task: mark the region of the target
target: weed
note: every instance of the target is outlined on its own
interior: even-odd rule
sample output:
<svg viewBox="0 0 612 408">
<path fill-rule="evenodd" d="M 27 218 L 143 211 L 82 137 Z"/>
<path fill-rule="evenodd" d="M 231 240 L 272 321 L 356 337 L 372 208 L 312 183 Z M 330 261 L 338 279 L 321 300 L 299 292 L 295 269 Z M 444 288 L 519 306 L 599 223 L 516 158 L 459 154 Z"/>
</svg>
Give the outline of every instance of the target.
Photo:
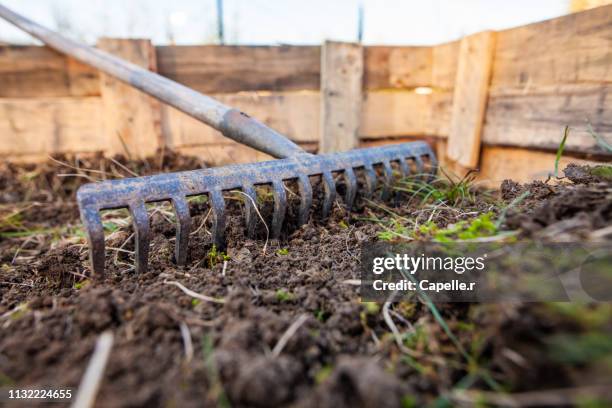
<svg viewBox="0 0 612 408">
<path fill-rule="evenodd" d="M 327 319 L 329 314 L 322 309 L 316 309 L 313 313 L 314 317 L 320 322 L 324 323 Z"/>
<path fill-rule="evenodd" d="M 9 315 L 12 320 L 18 320 L 25 316 L 30 310 L 29 308 L 29 304 L 26 302 L 22 302 L 16 307 L 11 311 Z"/>
<path fill-rule="evenodd" d="M 378 314 L 380 311 L 380 306 L 375 302 L 362 302 L 362 303 L 367 314 L 374 315 Z"/>
<path fill-rule="evenodd" d="M 428 333 L 424 330 L 423 326 L 416 326 L 415 330 L 405 334 L 403 341 L 406 347 L 410 349 L 419 349 L 422 345 L 427 349 L 428 339 Z"/>
<path fill-rule="evenodd" d="M 609 181 L 612 180 L 612 166 L 608 165 L 597 165 L 599 166 L 592 167 L 590 171 L 591 175 L 599 177 Z"/>
<path fill-rule="evenodd" d="M 280 302 L 287 302 L 291 301 L 296 297 L 290 292 L 286 291 L 283 289 L 278 289 L 276 292 L 276 299 Z"/>
<path fill-rule="evenodd" d="M 407 394 L 409 395 L 404 395 L 401 400 L 401 408 L 413 408 L 418 406 L 417 402 L 414 396 Z"/>
<path fill-rule="evenodd" d="M 386 231 L 381 231 L 376 235 L 380 240 L 387 241 L 391 241 L 399 237 L 402 238 L 409 238 L 410 231 L 397 220 L 393 220 L 393 224 L 391 228 L 387 227 L 383 224 L 381 224 Z"/>
<path fill-rule="evenodd" d="M 208 196 L 204 194 L 200 194 L 202 195 L 197 195 L 188 197 L 187 199 L 188 203 L 195 204 L 204 204 L 208 202 Z"/>
<path fill-rule="evenodd" d="M 90 281 L 86 279 L 84 280 L 79 282 L 75 282 L 73 286 L 75 290 L 76 289 L 79 290 L 90 284 Z"/>
<path fill-rule="evenodd" d="M 216 264 L 221 263 L 225 261 L 229 261 L 231 259 L 230 258 L 226 253 L 222 251 L 218 251 L 218 250 L 215 244 L 213 244 L 212 247 L 207 254 L 208 264 L 209 264 L 209 268 L 213 268 Z"/>
<path fill-rule="evenodd" d="M 446 172 L 441 168 L 445 178 L 438 178 L 431 182 L 414 178 L 407 178 L 400 180 L 394 188 L 395 190 L 409 194 L 413 197 L 420 197 L 422 205 L 430 200 L 437 202 L 444 202 L 450 205 L 457 206 L 466 201 L 473 203 L 475 201 L 474 186 L 476 175 L 475 171 L 468 171 L 461 179 Z"/>
<path fill-rule="evenodd" d="M 330 376 L 333 371 L 333 366 L 329 365 L 325 365 L 322 367 L 316 372 L 314 376 L 315 384 L 320 384 L 324 382 Z"/>
<path fill-rule="evenodd" d="M 344 229 L 347 229 L 348 227 L 347 223 L 343 220 L 342 220 L 338 223 L 339 227 L 340 227 Z"/>
<path fill-rule="evenodd" d="M 469 222 L 467 221 L 460 221 L 451 225 L 444 229 L 440 229 L 433 221 L 420 225 L 417 231 L 422 237 L 431 238 L 435 241 L 440 242 L 449 242 L 457 240 L 471 240 L 494 235 L 498 232 L 498 228 L 490 218 L 494 215 L 490 212 L 480 215 Z"/>
<path fill-rule="evenodd" d="M 201 300 L 199 299 L 192 299 L 191 302 L 192 307 L 195 307 L 201 303 Z"/>
<path fill-rule="evenodd" d="M 285 256 L 289 254 L 289 252 L 288 248 L 281 248 L 276 251 L 277 254 L 281 256 Z"/>
<path fill-rule="evenodd" d="M 558 173 L 559 163 L 564 151 L 566 142 L 569 134 L 569 126 L 566 125 L 564 129 L 563 136 L 561 141 L 558 147 L 556 154 L 554 169 L 554 177 L 558 178 Z"/>
</svg>

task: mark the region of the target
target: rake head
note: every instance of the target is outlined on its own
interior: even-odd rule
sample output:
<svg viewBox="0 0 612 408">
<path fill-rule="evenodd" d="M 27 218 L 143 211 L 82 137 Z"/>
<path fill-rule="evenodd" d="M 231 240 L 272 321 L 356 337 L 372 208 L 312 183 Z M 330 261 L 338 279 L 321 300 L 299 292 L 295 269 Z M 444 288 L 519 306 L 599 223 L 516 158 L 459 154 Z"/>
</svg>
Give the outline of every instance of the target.
<svg viewBox="0 0 612 408">
<path fill-rule="evenodd" d="M 279 238 L 287 208 L 287 198 L 284 185 L 285 181 L 298 181 L 300 201 L 297 224 L 307 223 L 312 203 L 312 188 L 308 176 L 321 176 L 323 187 L 322 216 L 326 217 L 329 213 L 336 196 L 336 186 L 333 173 L 341 173 L 346 187 L 343 200 L 348 210 L 352 208 L 357 193 L 358 185 L 355 169 L 364 171 L 364 196 L 371 197 L 376 189 L 378 175 L 373 166 L 382 167 L 382 199 L 390 197 L 393 174 L 392 162 L 404 177 L 413 174 L 409 161 L 415 164 L 416 173 L 431 177 L 436 171 L 436 157 L 426 143 L 416 142 L 398 145 L 361 149 L 340 153 L 320 155 L 304 154 L 293 158 L 149 176 L 92 183 L 82 186 L 76 194 L 82 220 L 88 236 L 90 258 L 93 271 L 96 276 L 103 276 L 105 268 L 105 253 L 104 230 L 99 211 L 109 209 L 127 208 L 131 214 L 135 238 L 136 272 L 141 273 L 147 270 L 149 250 L 150 227 L 145 203 L 168 201 L 172 203 L 177 218 L 175 260 L 180 266 L 186 262 L 191 220 L 187 197 L 208 194 L 212 215 L 212 228 L 213 242 L 220 248 L 225 248 L 225 204 L 222 192 L 230 190 L 241 190 L 249 199 L 245 200 L 245 222 L 249 236 L 254 236 L 257 218 L 255 185 L 271 185 L 274 203 L 270 231 L 272 238 Z M 423 159 L 427 160 L 429 165 L 426 174 Z"/>
</svg>

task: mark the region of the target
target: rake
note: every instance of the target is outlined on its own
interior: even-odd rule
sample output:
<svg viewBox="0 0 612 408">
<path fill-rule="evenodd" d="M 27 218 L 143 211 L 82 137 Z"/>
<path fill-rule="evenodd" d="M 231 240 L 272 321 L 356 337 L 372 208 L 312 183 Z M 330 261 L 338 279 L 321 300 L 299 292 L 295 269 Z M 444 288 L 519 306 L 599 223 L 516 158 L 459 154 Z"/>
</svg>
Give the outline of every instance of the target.
<svg viewBox="0 0 612 408">
<path fill-rule="evenodd" d="M 95 276 L 103 276 L 105 269 L 105 245 L 104 230 L 100 214 L 101 210 L 127 208 L 131 214 L 135 238 L 135 268 L 137 273 L 145 273 L 148 265 L 150 225 L 145 203 L 171 201 L 177 218 L 175 260 L 180 266 L 186 263 L 191 220 L 187 197 L 207 194 L 212 214 L 212 240 L 219 249 L 225 248 L 225 205 L 223 191 L 239 190 L 249 198 L 245 200 L 244 213 L 247 235 L 254 238 L 257 221 L 256 186 L 264 185 L 271 186 L 274 201 L 270 231 L 271 238 L 280 238 L 287 208 L 285 182 L 297 182 L 300 200 L 297 219 L 299 226 L 308 221 L 313 199 L 313 192 L 309 176 L 320 177 L 323 188 L 321 211 L 323 219 L 328 216 L 336 196 L 336 182 L 334 175 L 342 177 L 344 186 L 343 203 L 349 211 L 353 208 L 358 188 L 362 187 L 364 197 L 373 197 L 380 176 L 383 180 L 381 197 L 384 201 L 390 197 L 395 167 L 402 177 L 417 175 L 431 179 L 437 170 L 436 158 L 430 147 L 424 142 L 415 142 L 379 147 L 352 150 L 347 152 L 316 155 L 308 153 L 284 136 L 244 113 L 230 107 L 180 84 L 102 51 L 67 39 L 0 5 L 0 16 L 55 49 L 118 79 L 203 122 L 221 132 L 224 136 L 277 158 L 277 160 L 91 183 L 82 186 L 77 193 L 77 202 L 88 239 L 90 261 Z M 358 182 L 356 171 L 363 175 L 363 182 Z"/>
</svg>

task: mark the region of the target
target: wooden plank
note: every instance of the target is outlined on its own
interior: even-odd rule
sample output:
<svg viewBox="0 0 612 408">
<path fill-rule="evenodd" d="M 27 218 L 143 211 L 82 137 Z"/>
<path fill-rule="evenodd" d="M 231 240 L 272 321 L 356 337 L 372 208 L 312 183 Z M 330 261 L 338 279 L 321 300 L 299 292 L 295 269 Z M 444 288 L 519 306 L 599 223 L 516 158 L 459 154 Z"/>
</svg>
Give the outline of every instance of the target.
<svg viewBox="0 0 612 408">
<path fill-rule="evenodd" d="M 432 87 L 441 90 L 450 90 L 454 89 L 457 70 L 459 54 L 460 41 L 451 42 L 439 45 L 433 47 L 432 54 L 433 65 L 432 66 Z"/>
<path fill-rule="evenodd" d="M 143 158 L 154 154 L 162 144 L 160 103 L 155 99 L 116 79 L 105 74 L 101 74 L 101 93 L 104 112 L 104 129 L 107 146 L 106 151 L 109 155 L 120 154 L 125 154 L 133 158 Z M 105 38 L 98 41 L 98 47 L 112 54 L 153 71 L 156 71 L 155 52 L 150 40 L 115 39 Z"/>
<path fill-rule="evenodd" d="M 459 59 L 455 84 L 447 155 L 452 160 L 456 161 L 459 165 L 469 168 L 477 167 L 479 158 L 481 134 L 487 101 L 489 83 L 494 50 L 495 33 L 488 31 L 465 37 L 461 40 Z"/>
<path fill-rule="evenodd" d="M 241 110 L 297 142 L 316 142 L 319 138 L 320 97 L 318 92 L 243 92 L 236 94 L 215 94 L 211 96 L 223 103 Z M 228 139 L 212 128 L 171 107 L 164 105 L 162 111 L 163 116 L 164 132 L 166 136 L 166 145 L 172 147 L 221 143 L 228 143 Z"/>
<path fill-rule="evenodd" d="M 518 92 L 492 93 L 489 100 L 483 134 L 483 141 L 489 144 L 534 147 L 541 149 L 555 150 L 559 145 L 565 125 L 570 125 L 571 131 L 566 143 L 566 150 L 602 154 L 609 153 L 596 144 L 596 140 L 589 134 L 587 125 L 589 122 L 595 132 L 609 141 L 612 140 L 612 84 L 576 84 L 532 89 L 529 94 Z"/>
<path fill-rule="evenodd" d="M 430 95 L 419 95 L 413 92 L 405 91 L 378 91 L 366 93 L 363 98 L 360 131 L 361 137 L 381 138 L 410 135 L 414 135 L 425 130 L 428 117 L 428 111 L 422 108 L 430 104 Z"/>
<path fill-rule="evenodd" d="M 372 90 L 387 89 L 408 89 L 423 86 L 431 86 L 432 74 L 432 47 L 415 47 L 407 46 L 397 47 L 385 46 L 369 46 L 364 48 L 364 89 Z"/>
<path fill-rule="evenodd" d="M 225 93 L 243 91 L 266 90 L 274 91 L 281 90 L 318 90 L 320 85 L 320 47 L 316 46 L 161 46 L 156 48 L 159 73 L 203 93 Z"/>
<path fill-rule="evenodd" d="M 84 97 L 80 98 L 66 97 L 54 97 L 33 99 L 19 98 L 0 98 L 0 154 L 4 156 L 45 154 L 64 152 L 85 152 L 100 151 L 105 148 L 106 143 L 102 136 L 100 119 L 102 110 L 100 97 Z"/>
<path fill-rule="evenodd" d="M 319 145 L 320 152 L 325 153 L 344 151 L 357 147 L 359 138 L 359 130 L 362 96 L 363 58 L 363 48 L 358 44 L 334 42 L 326 41 L 323 46 L 321 54 L 321 129 Z"/>
<path fill-rule="evenodd" d="M 482 145 L 481 158 L 477 179 L 480 186 L 491 188 L 499 188 L 502 181 L 508 179 L 523 183 L 535 180 L 544 180 L 553 172 L 556 158 L 556 153 L 513 147 L 494 146 Z M 436 151 L 440 166 L 461 178 L 467 169 L 455 167 L 453 162 L 448 160 L 445 156 L 447 145 L 447 140 L 436 140 Z M 560 158 L 559 169 L 563 169 L 570 163 L 596 165 L 602 162 L 572 157 L 566 154 Z"/>
<path fill-rule="evenodd" d="M 11 98 L 41 97 L 54 96 L 88 96 L 99 95 L 99 78 L 96 70 L 58 53 L 46 47 L 34 46 L 18 46 L 6 45 L 0 47 L 0 97 Z"/>
<path fill-rule="evenodd" d="M 452 93 L 434 93 L 430 95 L 419 95 L 410 91 L 373 91 L 364 93 L 359 129 L 360 138 L 379 138 L 428 135 L 442 137 L 448 133 Z M 233 106 L 264 122 L 269 126 L 299 143 L 319 142 L 320 136 L 320 108 L 321 100 L 319 92 L 245 92 L 236 94 L 213 94 L 212 96 L 223 103 Z M 166 136 L 166 145 L 171 147 L 220 144 L 228 143 L 228 139 L 212 128 L 164 104 L 162 109 L 164 132 Z"/>
<path fill-rule="evenodd" d="M 175 150 L 181 153 L 196 156 L 200 158 L 209 166 L 220 166 L 234 164 L 251 163 L 261 161 L 274 160 L 273 157 L 261 152 L 233 141 L 226 142 L 228 143 L 200 146 L 188 146 L 180 147 Z M 317 143 L 300 143 L 301 147 L 310 152 L 316 152 Z"/>
<path fill-rule="evenodd" d="M 502 88 L 517 88 L 529 93 L 533 87 L 574 83 L 612 83 L 612 5 L 603 7 L 546 21 L 504 31 L 498 32 L 495 63 L 491 83 L 491 90 Z"/>
<path fill-rule="evenodd" d="M 492 146 L 483 146 L 482 157 L 480 168 L 480 174 L 478 178 L 486 186 L 499 188 L 501 182 L 505 179 L 510 179 L 522 183 L 534 180 L 545 180 L 554 170 L 554 165 L 556 157 L 554 153 L 519 148 Z M 558 169 L 562 170 L 570 163 L 595 165 L 600 163 L 594 161 L 575 158 L 565 155 L 560 160 Z"/>
</svg>

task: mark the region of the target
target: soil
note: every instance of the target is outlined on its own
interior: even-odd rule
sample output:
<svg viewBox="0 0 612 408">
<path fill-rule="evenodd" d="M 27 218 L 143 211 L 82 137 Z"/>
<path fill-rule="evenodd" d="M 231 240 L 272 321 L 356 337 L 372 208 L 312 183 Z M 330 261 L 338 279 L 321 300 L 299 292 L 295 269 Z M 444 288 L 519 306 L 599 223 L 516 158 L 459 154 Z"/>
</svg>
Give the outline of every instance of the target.
<svg viewBox="0 0 612 408">
<path fill-rule="evenodd" d="M 128 219 L 118 210 L 104 218 L 111 228 L 107 233 L 107 248 L 107 277 L 98 280 L 90 276 L 86 247 L 74 199 L 75 189 L 89 180 L 203 167 L 203 162 L 167 151 L 150 160 L 61 157 L 42 165 L 4 165 L 0 170 L 0 264 L 0 387 L 5 388 L 78 388 L 99 335 L 109 330 L 115 337 L 96 402 L 96 406 L 335 406 L 403 406 L 475 404 L 488 395 L 509 392 L 527 399 L 548 398 L 547 390 L 569 389 L 568 402 L 584 397 L 582 388 L 597 389 L 588 398 L 609 398 L 612 368 L 612 305 L 607 303 L 583 305 L 534 303 L 528 304 L 440 304 L 436 306 L 460 344 L 474 360 L 467 361 L 427 306 L 421 301 L 396 303 L 390 307 L 398 330 L 408 334 L 401 349 L 386 321 L 380 305 L 360 302 L 358 285 L 361 245 L 375 240 L 382 227 L 371 218 L 388 219 L 388 210 L 362 203 L 358 211 L 348 214 L 338 202 L 327 222 L 313 216 L 306 226 L 290 228 L 281 241 L 267 241 L 261 224 L 257 241 L 246 238 L 238 199 L 228 199 L 227 254 L 215 253 L 211 245 L 205 201 L 191 201 L 191 212 L 198 229 L 191 234 L 188 265 L 180 268 L 172 262 L 175 229 L 164 206 L 151 208 L 152 246 L 149 272 L 137 276 L 132 269 L 133 243 Z M 612 184 L 609 180 L 578 176 L 570 169 L 571 180 L 523 185 L 505 180 L 499 194 L 477 193 L 476 201 L 457 205 L 423 207 L 418 200 L 403 200 L 393 213 L 425 222 L 430 218 L 442 227 L 491 211 L 497 217 L 508 204 L 528 190 L 530 194 L 507 210 L 505 229 L 519 230 L 522 237 L 544 240 L 612 239 Z M 218 300 L 214 302 L 195 299 L 182 291 L 175 283 Z M 15 406 L 32 406 L 32 402 L 13 401 Z M 264 202 L 264 218 L 271 204 Z"/>
</svg>

